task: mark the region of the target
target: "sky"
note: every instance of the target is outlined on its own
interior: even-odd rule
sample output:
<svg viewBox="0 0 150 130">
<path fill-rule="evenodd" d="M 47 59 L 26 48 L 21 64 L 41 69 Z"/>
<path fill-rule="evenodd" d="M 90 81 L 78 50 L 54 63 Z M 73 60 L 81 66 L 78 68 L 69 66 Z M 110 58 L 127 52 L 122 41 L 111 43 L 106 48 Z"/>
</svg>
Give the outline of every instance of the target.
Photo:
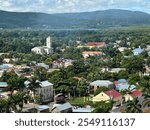
<svg viewBox="0 0 150 130">
<path fill-rule="evenodd" d="M 54 13 L 60 13 L 79 12 L 83 12 L 100 10 L 115 9 L 123 9 L 137 11 L 141 11 L 145 12 L 150 13 L 150 0 L 0 0 L 0 10 L 12 11 L 19 12 L 35 12 Z"/>
</svg>

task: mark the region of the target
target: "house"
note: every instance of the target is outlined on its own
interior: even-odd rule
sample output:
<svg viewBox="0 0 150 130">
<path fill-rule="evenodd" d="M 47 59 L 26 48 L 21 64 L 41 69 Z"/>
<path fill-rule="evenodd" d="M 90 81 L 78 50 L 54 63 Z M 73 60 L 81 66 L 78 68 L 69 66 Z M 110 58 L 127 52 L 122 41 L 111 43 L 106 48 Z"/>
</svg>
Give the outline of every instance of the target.
<svg viewBox="0 0 150 130">
<path fill-rule="evenodd" d="M 41 81 L 43 82 L 36 81 L 40 83 L 38 84 L 42 87 L 38 88 L 37 89 L 37 95 L 39 95 L 41 99 L 42 102 L 48 102 L 53 100 L 53 94 L 54 96 L 53 92 L 54 94 L 53 85 L 53 84 L 47 81 Z M 25 83 L 24 83 L 26 86 L 27 88 L 30 83 L 30 81 L 25 81 Z M 32 96 L 32 91 L 31 94 Z"/>
<path fill-rule="evenodd" d="M 91 113 L 94 109 L 95 108 L 73 108 L 73 113 Z"/>
<path fill-rule="evenodd" d="M 108 87 L 109 88 L 114 87 L 114 86 L 113 82 L 112 82 L 108 80 L 97 80 L 95 81 L 90 83 L 90 88 L 95 91 L 97 91 L 95 90 L 101 87 Z"/>
<path fill-rule="evenodd" d="M 3 62 L 7 63 L 16 62 L 18 61 L 18 58 L 5 58 L 4 57 Z"/>
<path fill-rule="evenodd" d="M 120 47 L 117 49 L 121 52 L 125 52 L 123 51 L 127 49 L 127 47 Z"/>
<path fill-rule="evenodd" d="M 122 91 L 125 90 L 131 90 L 136 88 L 136 86 L 134 85 L 129 85 L 127 80 L 125 79 L 119 79 L 119 80 L 114 82 L 116 90 Z"/>
<path fill-rule="evenodd" d="M 2 91 L 6 89 L 7 89 L 8 85 L 7 82 L 0 82 L 0 91 Z"/>
<path fill-rule="evenodd" d="M 103 92 L 100 93 L 94 97 L 93 98 L 93 102 L 107 101 L 111 100 L 116 101 L 116 102 L 121 101 L 122 97 L 122 95 L 118 92 L 116 90 L 112 89 L 113 90 L 110 90 Z"/>
<path fill-rule="evenodd" d="M 132 100 L 137 97 L 140 97 L 142 94 L 142 92 L 138 90 L 133 90 L 132 92 L 125 95 L 124 94 L 125 102 Z"/>
<path fill-rule="evenodd" d="M 119 71 L 122 71 L 123 69 L 123 71 L 127 69 L 123 68 L 112 68 L 107 70 L 109 71 L 107 72 L 114 73 L 119 73 Z"/>
<path fill-rule="evenodd" d="M 0 70 L 6 70 L 14 67 L 14 65 L 12 64 L 3 64 L 1 65 L 0 66 Z"/>
<path fill-rule="evenodd" d="M 105 47 L 106 45 L 106 43 L 104 42 L 88 42 L 87 45 L 88 46 L 91 48 L 96 47 Z"/>
<path fill-rule="evenodd" d="M 93 100 L 93 102 L 107 101 L 111 100 L 110 99 L 110 97 L 104 92 L 99 93 L 98 95 L 94 96 L 92 100 Z"/>
<path fill-rule="evenodd" d="M 105 47 L 106 45 L 106 43 L 104 42 L 89 42 L 85 45 L 78 45 L 77 48 L 87 48 L 91 49 L 95 47 L 99 48 L 100 47 Z"/>
<path fill-rule="evenodd" d="M 46 69 L 47 71 L 49 69 L 49 65 L 47 65 L 44 63 L 37 63 L 38 68 L 39 67 L 42 67 Z"/>
<path fill-rule="evenodd" d="M 83 54 L 82 55 L 85 59 L 91 56 L 99 56 L 103 54 L 102 52 L 98 51 L 85 51 L 81 53 Z"/>
<path fill-rule="evenodd" d="M 61 104 L 54 104 L 52 109 L 51 110 L 52 113 L 72 113 L 72 105 L 68 102 Z"/>
<path fill-rule="evenodd" d="M 52 54 L 53 52 L 52 44 L 51 41 L 51 37 L 49 37 L 51 36 L 47 37 L 46 42 L 46 46 L 41 46 L 32 48 L 31 51 L 37 54 L 42 54 L 40 55 L 47 54 Z"/>
<path fill-rule="evenodd" d="M 34 108 L 36 108 L 38 113 L 49 113 L 50 111 L 50 107 L 47 105 L 39 105 Z"/>
<path fill-rule="evenodd" d="M 139 47 L 140 48 L 136 48 L 133 50 L 133 54 L 136 56 L 140 54 L 145 50 L 143 49 L 142 49 Z"/>
</svg>

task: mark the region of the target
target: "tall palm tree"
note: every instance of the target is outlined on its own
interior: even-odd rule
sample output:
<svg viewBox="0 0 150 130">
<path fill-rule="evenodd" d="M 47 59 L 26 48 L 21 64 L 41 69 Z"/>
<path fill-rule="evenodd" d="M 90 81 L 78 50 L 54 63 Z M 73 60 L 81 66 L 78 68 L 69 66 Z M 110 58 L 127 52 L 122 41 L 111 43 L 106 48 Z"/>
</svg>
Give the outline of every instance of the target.
<svg viewBox="0 0 150 130">
<path fill-rule="evenodd" d="M 78 81 L 77 87 L 77 91 L 79 94 L 79 96 L 86 95 L 87 91 L 87 81 L 86 80 L 82 78 L 82 79 Z"/>
<path fill-rule="evenodd" d="M 148 94 L 143 94 L 144 98 L 143 105 L 143 107 L 147 107 L 148 106 L 149 108 L 150 104 L 150 93 L 146 93 Z"/>
<path fill-rule="evenodd" d="M 29 100 L 29 96 L 25 93 L 21 92 L 17 92 L 17 93 L 10 96 L 8 100 L 9 100 L 10 104 L 10 108 L 11 107 L 13 111 L 18 112 L 22 112 L 23 107 L 24 103 L 25 103 Z"/>
<path fill-rule="evenodd" d="M 138 98 L 133 99 L 131 102 L 131 100 L 127 102 L 126 107 L 126 112 L 129 113 L 142 113 L 143 111 L 142 110 L 142 106 L 139 102 Z"/>
<path fill-rule="evenodd" d="M 32 96 L 35 103 L 35 97 L 36 93 L 38 90 L 38 88 L 41 88 L 39 80 L 38 82 L 36 78 L 32 78 L 29 80 L 28 89 L 29 90 L 34 94 Z"/>
</svg>

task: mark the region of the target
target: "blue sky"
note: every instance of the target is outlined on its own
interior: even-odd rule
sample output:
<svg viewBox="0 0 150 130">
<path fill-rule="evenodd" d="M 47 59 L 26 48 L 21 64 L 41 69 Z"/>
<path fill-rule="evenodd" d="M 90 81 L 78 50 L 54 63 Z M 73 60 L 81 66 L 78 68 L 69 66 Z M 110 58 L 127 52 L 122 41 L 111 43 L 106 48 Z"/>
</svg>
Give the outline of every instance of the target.
<svg viewBox="0 0 150 130">
<path fill-rule="evenodd" d="M 14 11 L 29 12 L 38 12 L 53 13 L 57 13 L 76 12 L 82 12 L 99 10 L 114 9 L 127 9 L 137 11 L 142 11 L 150 13 L 150 0 L 0 0 L 0 10 Z"/>
</svg>

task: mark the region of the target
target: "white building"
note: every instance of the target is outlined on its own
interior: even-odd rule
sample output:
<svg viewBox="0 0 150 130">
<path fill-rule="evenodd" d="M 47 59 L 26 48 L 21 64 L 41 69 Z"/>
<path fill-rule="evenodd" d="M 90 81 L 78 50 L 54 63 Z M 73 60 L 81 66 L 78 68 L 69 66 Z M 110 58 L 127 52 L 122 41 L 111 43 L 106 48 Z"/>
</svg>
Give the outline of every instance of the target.
<svg viewBox="0 0 150 130">
<path fill-rule="evenodd" d="M 32 48 L 31 51 L 37 54 L 42 54 L 40 55 L 47 54 L 52 54 L 53 52 L 52 44 L 51 41 L 51 37 L 49 37 L 51 36 L 47 37 L 46 42 L 46 46 L 41 46 Z"/>
<path fill-rule="evenodd" d="M 40 82 L 41 89 L 40 87 L 39 89 L 39 95 L 41 95 L 41 98 L 43 102 L 52 101 L 53 99 L 53 95 L 54 97 L 53 92 L 54 92 L 53 89 L 53 84 L 47 81 L 44 81 Z"/>
<path fill-rule="evenodd" d="M 52 101 L 53 100 L 54 92 L 53 88 L 53 84 L 47 81 L 43 81 L 41 82 L 38 81 L 36 82 L 40 82 L 39 83 L 41 87 L 37 89 L 37 93 L 36 94 L 40 96 L 41 101 L 44 102 Z M 25 81 L 25 83 L 24 83 L 26 86 L 27 88 L 30 83 L 30 81 Z M 31 96 L 33 94 L 31 91 Z"/>
</svg>

